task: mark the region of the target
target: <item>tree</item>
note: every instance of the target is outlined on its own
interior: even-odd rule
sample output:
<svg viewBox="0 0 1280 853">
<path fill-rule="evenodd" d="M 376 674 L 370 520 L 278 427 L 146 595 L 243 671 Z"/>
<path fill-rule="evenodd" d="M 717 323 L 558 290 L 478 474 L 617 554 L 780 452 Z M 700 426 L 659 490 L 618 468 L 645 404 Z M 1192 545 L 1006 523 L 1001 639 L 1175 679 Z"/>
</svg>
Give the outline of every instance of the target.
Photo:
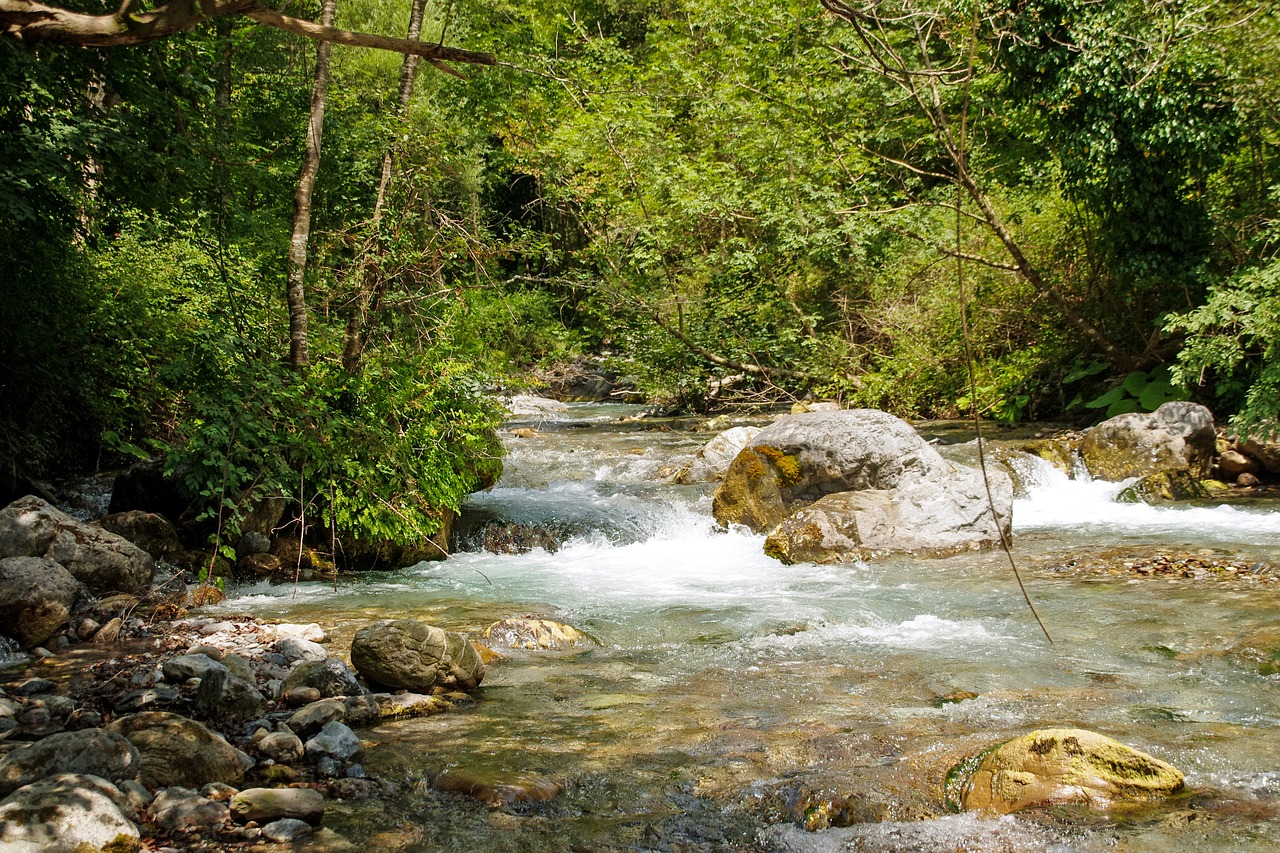
<svg viewBox="0 0 1280 853">
<path fill-rule="evenodd" d="M 296 194 L 287 270 L 286 296 L 289 312 L 289 361 L 296 368 L 304 368 L 309 364 L 305 286 L 312 199 L 321 156 L 325 107 L 329 77 L 331 42 L 320 42 L 317 53 L 303 161 Z M 336 0 L 324 0 L 322 12 L 322 26 L 331 27 L 336 13 Z"/>
</svg>

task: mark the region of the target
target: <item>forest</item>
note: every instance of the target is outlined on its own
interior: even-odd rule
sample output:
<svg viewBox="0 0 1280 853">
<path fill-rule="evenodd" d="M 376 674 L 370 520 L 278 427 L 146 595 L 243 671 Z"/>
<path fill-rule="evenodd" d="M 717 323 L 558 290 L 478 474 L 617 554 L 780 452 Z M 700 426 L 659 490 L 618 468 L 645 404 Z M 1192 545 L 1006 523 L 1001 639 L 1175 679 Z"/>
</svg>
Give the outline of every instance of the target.
<svg viewBox="0 0 1280 853">
<path fill-rule="evenodd" d="M 707 412 L 739 404 L 825 398 L 914 418 L 1058 419 L 1082 425 L 1177 398 L 1199 400 L 1240 433 L 1269 433 L 1280 411 L 1280 11 L 1273 3 L 1166 0 L 741 0 L 500 0 L 290 1 L 278 10 L 223 1 L 139 11 L 85 0 L 62 7 L 0 1 L 0 459 L 6 495 L 30 479 L 115 467 L 154 455 L 221 526 L 263 495 L 286 496 L 339 534 L 406 543 L 433 534 L 467 494 L 494 481 L 502 466 L 494 388 L 537 389 L 538 372 L 585 357 L 668 409 Z"/>
</svg>

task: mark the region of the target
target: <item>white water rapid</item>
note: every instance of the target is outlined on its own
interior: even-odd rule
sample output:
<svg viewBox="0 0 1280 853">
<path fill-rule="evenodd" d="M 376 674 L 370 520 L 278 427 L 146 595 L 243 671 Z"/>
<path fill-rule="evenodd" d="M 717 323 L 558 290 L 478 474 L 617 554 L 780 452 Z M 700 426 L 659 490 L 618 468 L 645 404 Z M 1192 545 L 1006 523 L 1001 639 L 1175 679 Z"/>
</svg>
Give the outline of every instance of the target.
<svg viewBox="0 0 1280 853">
<path fill-rule="evenodd" d="M 1057 644 L 1049 646 L 1025 608 L 1003 553 L 990 552 L 937 560 L 895 558 L 868 564 L 784 566 L 762 555 L 762 536 L 718 529 L 710 515 L 710 488 L 669 486 L 663 470 L 685 462 L 708 435 L 647 429 L 623 407 L 582 406 L 536 423 L 537 437 L 510 440 L 507 470 L 497 488 L 472 500 L 472 515 L 554 532 L 559 547 L 513 555 L 476 551 L 331 586 L 241 587 L 224 607 L 292 621 L 319 621 L 342 638 L 369 619 L 413 617 L 478 636 L 489 622 L 532 613 L 570 623 L 596 637 L 600 647 L 567 654 L 518 653 L 490 667 L 482 701 L 467 711 L 379 728 L 376 739 L 396 747 L 370 756 L 371 771 L 425 780 L 448 767 L 477 763 L 496 774 L 534 772 L 560 780 L 566 790 L 548 805 L 509 809 L 503 821 L 451 802 L 452 811 L 411 785 L 398 807 L 433 828 L 432 841 L 405 841 L 404 850 L 981 850 L 1236 850 L 1243 840 L 1279 849 L 1280 700 L 1275 680 L 1234 649 L 1243 637 L 1274 624 L 1280 609 L 1268 568 L 1280 552 L 1280 513 L 1273 507 L 1211 506 L 1160 508 L 1114 501 L 1123 485 L 1074 479 L 1029 456 L 1016 463 L 1023 490 L 1014 507 L 1015 555 Z M 944 816 L 940 781 L 954 762 L 1031 728 L 1082 725 L 1142 748 L 1183 768 L 1196 796 L 1127 821 L 1055 814 L 988 820 Z M 1245 565 L 1233 578 L 1175 574 L 1146 578 L 1122 569 L 1153 550 Z M 845 818 L 814 834 L 795 827 L 807 801 L 842 796 Z M 1116 571 L 1081 572 L 1090 559 L 1120 566 Z M 378 820 L 354 811 L 349 832 Z"/>
</svg>

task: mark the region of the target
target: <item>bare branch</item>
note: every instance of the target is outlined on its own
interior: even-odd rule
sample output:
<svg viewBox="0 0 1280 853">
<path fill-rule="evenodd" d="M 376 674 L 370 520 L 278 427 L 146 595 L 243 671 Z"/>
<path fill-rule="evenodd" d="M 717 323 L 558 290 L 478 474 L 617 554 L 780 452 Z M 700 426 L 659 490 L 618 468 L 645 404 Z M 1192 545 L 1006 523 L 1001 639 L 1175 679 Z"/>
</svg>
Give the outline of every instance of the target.
<svg viewBox="0 0 1280 853">
<path fill-rule="evenodd" d="M 496 66 L 497 60 L 493 54 L 404 39 L 356 32 L 324 26 L 260 6 L 256 0 L 176 0 L 145 12 L 132 12 L 134 0 L 123 0 L 117 12 L 97 15 L 81 13 L 31 0 L 0 0 L 0 33 L 24 43 L 57 43 L 89 47 L 133 46 L 162 39 L 193 28 L 208 20 L 230 15 L 244 15 L 259 23 L 321 42 L 384 50 L 422 57 L 442 71 L 459 76 L 447 63 Z"/>
</svg>

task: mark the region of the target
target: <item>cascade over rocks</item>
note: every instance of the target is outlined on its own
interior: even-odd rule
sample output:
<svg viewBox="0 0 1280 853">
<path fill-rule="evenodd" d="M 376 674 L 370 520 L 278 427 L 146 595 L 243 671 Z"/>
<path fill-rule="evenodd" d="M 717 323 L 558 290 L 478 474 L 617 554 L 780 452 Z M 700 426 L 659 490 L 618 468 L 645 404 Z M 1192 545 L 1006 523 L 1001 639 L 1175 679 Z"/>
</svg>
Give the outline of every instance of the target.
<svg viewBox="0 0 1280 853">
<path fill-rule="evenodd" d="M 1091 476 L 1097 479 L 1116 481 L 1170 469 L 1187 470 L 1195 479 L 1205 479 L 1211 474 L 1216 448 L 1216 436 L 1211 412 L 1204 406 L 1190 402 L 1176 401 L 1163 404 L 1155 412 L 1123 414 L 1104 421 L 1088 431 L 1080 444 L 1080 453 Z"/>
<path fill-rule="evenodd" d="M 0 557 L 44 557 L 60 564 L 96 596 L 117 591 L 131 593 L 139 591 L 150 583 L 154 572 L 154 561 L 150 554 L 122 537 L 99 528 L 80 522 L 38 497 L 27 495 L 0 511 Z"/>
<path fill-rule="evenodd" d="M 879 410 L 864 409 L 807 413 L 785 417 L 757 434 L 732 462 L 712 505 L 719 524 L 742 524 L 757 532 L 772 531 L 765 553 L 788 562 L 804 561 L 833 562 L 903 551 L 933 556 L 998 544 L 1002 528 L 1007 536 L 1011 523 L 1012 483 L 1006 473 L 993 468 L 987 474 L 1000 526 L 992 519 L 982 472 L 949 463 L 906 422 Z"/>
<path fill-rule="evenodd" d="M 1039 805 L 1073 803 L 1104 809 L 1115 802 L 1139 801 L 1168 796 L 1183 790 L 1184 775 L 1172 765 L 1102 735 L 1082 729 L 1039 729 L 1003 744 L 988 752 L 960 789 L 962 808 L 1004 814 Z"/>
</svg>

